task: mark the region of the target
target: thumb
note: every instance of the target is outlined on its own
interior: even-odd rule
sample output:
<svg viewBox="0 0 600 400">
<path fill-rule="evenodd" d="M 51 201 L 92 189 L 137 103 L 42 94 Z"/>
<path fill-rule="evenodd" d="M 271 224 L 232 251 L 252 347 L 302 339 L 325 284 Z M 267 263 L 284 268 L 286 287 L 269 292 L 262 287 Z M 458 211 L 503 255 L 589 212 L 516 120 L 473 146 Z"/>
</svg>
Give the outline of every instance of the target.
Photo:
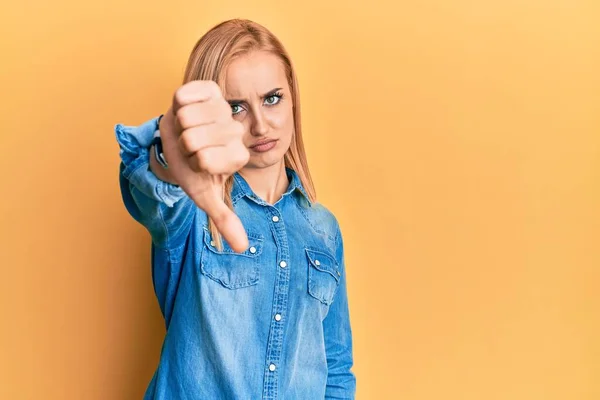
<svg viewBox="0 0 600 400">
<path fill-rule="evenodd" d="M 248 238 L 246 232 L 240 219 L 224 202 L 214 191 L 210 191 L 210 193 L 200 199 L 196 202 L 199 207 L 203 209 L 214 222 L 219 232 L 233 250 L 239 253 L 243 252 L 248 248 L 249 244 Z"/>
</svg>

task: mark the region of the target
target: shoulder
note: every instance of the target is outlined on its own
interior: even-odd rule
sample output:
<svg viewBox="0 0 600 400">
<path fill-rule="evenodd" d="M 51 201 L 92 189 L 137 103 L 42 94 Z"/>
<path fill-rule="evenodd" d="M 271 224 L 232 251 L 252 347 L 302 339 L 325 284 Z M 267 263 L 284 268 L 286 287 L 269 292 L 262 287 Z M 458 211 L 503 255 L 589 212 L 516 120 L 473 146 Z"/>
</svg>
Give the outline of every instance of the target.
<svg viewBox="0 0 600 400">
<path fill-rule="evenodd" d="M 341 257 L 343 253 L 343 243 L 340 225 L 338 219 L 332 210 L 325 205 L 319 202 L 314 202 L 311 207 L 303 208 L 302 211 L 309 224 L 316 234 L 316 238 L 320 244 L 324 245 L 329 250 L 330 254 L 335 255 L 336 259 L 341 263 Z"/>
<path fill-rule="evenodd" d="M 331 210 L 323 204 L 319 202 L 314 202 L 311 207 L 305 208 L 304 207 L 303 212 L 314 230 L 321 234 L 327 235 L 334 240 L 339 233 L 339 226 L 337 218 Z"/>
</svg>

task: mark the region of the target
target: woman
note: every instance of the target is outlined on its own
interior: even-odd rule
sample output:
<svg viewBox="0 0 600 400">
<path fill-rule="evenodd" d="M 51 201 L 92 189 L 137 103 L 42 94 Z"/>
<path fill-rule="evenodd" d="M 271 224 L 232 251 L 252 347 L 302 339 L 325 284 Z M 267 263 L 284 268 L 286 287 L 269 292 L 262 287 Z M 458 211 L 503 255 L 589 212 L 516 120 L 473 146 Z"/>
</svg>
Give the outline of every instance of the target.
<svg viewBox="0 0 600 400">
<path fill-rule="evenodd" d="M 136 127 L 117 124 L 115 130 L 121 150 L 120 181 L 124 203 L 131 216 L 147 228 L 152 238 L 152 270 L 154 287 L 167 327 L 158 367 L 146 391 L 145 399 L 354 399 L 356 380 L 353 372 L 352 337 L 349 316 L 342 235 L 336 217 L 316 200 L 301 136 L 300 106 L 296 76 L 288 54 L 273 33 L 252 21 L 235 19 L 216 25 L 200 39 L 190 56 L 182 86 L 176 91 L 171 108 L 162 116 Z"/>
</svg>

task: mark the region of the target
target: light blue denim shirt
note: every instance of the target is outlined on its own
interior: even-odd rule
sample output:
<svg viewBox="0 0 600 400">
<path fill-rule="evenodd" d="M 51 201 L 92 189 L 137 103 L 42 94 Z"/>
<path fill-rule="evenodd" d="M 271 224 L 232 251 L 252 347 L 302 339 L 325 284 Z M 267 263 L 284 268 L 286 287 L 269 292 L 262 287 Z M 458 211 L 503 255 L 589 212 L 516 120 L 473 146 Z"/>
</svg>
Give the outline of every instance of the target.
<svg viewBox="0 0 600 400">
<path fill-rule="evenodd" d="M 124 204 L 133 218 L 147 228 L 152 238 L 152 273 L 154 288 L 166 325 L 166 332 L 158 365 L 143 399 L 166 400 L 230 400 L 283 399 L 288 400 L 355 399 L 356 379 L 351 369 L 353 362 L 352 339 L 342 237 L 337 220 L 331 212 L 319 203 L 311 203 L 295 171 L 287 167 L 289 187 L 280 200 L 272 206 L 259 198 L 240 174 L 235 173 L 232 194 L 233 207 L 247 231 L 250 247 L 243 253 L 235 253 L 224 240 L 224 249 L 220 252 L 212 243 L 206 214 L 177 186 L 159 180 L 149 168 L 149 146 L 159 118 L 154 118 L 138 126 L 116 125 L 115 130 L 120 149 L 120 185 Z"/>
</svg>

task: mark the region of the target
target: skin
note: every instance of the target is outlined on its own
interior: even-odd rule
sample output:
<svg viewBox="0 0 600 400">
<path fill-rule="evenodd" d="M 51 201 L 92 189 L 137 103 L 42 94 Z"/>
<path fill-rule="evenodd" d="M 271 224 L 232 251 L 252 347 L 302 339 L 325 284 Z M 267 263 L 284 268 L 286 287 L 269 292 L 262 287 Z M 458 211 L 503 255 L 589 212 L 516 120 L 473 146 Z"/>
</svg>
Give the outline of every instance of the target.
<svg viewBox="0 0 600 400">
<path fill-rule="evenodd" d="M 270 53 L 261 51 L 251 53 L 233 61 L 228 68 L 225 78 L 224 96 L 231 104 L 234 119 L 241 122 L 245 127 L 244 142 L 250 152 L 250 159 L 240 173 L 248 182 L 256 194 L 270 204 L 274 204 L 286 190 L 288 185 L 284 162 L 284 156 L 291 144 L 294 128 L 293 105 L 284 67 L 278 57 Z M 249 148 L 252 144 L 265 139 L 277 139 L 276 146 L 267 152 L 263 153 L 256 152 Z M 240 99 L 246 102 L 237 105 L 231 101 Z M 275 88 L 282 97 L 273 94 Z"/>
<path fill-rule="evenodd" d="M 169 170 L 163 170 L 154 157 L 150 157 L 150 168 L 160 179 L 179 185 L 198 206 L 212 218 L 223 237 L 235 251 L 242 252 L 248 248 L 247 235 L 237 215 L 225 205 L 222 199 L 223 182 L 237 170 L 243 176 L 256 194 L 269 203 L 274 204 L 281 196 L 289 184 L 285 171 L 284 156 L 292 141 L 294 129 L 293 107 L 284 67 L 278 57 L 268 52 L 256 51 L 238 57 L 226 69 L 224 91 L 213 81 L 195 81 L 186 83 L 175 92 L 172 105 L 162 119 L 160 125 L 164 153 L 169 165 Z M 251 146 L 266 139 L 276 139 L 276 145 L 267 152 L 256 152 Z"/>
</svg>

